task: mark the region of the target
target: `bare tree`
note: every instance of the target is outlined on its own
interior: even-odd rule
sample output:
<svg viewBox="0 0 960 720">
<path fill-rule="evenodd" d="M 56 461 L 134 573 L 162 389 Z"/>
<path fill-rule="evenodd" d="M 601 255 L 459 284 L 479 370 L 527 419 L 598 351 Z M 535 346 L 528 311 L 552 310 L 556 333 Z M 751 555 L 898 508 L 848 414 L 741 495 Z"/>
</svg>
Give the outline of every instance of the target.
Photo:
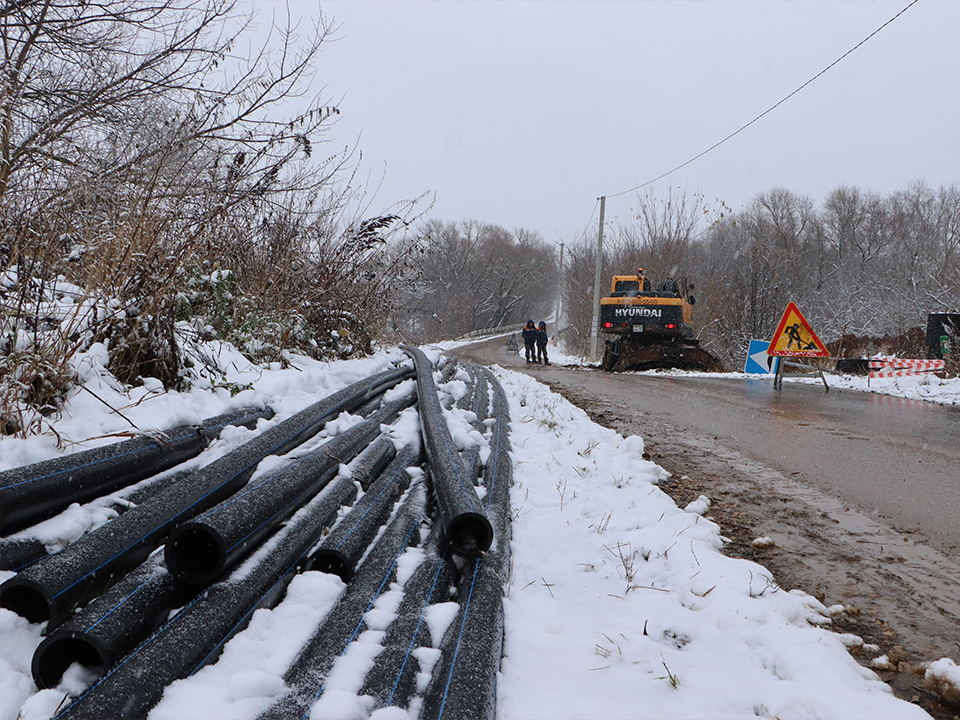
<svg viewBox="0 0 960 720">
<path fill-rule="evenodd" d="M 104 3 L 27 0 L 7 3 L 0 14 L 4 63 L 0 98 L 0 197 L 20 175 L 19 186 L 54 187 L 78 167 L 98 176 L 128 175 L 131 167 L 150 167 L 150 160 L 170 152 L 171 144 L 229 151 L 235 173 L 250 176 L 260 169 L 262 182 L 268 182 L 271 171 L 298 153 L 310 154 L 314 140 L 310 138 L 337 109 L 320 105 L 314 98 L 293 118 L 273 112 L 276 106 L 302 94 L 310 78 L 314 60 L 331 27 L 321 19 L 308 40 L 298 47 L 295 27 L 274 28 L 250 57 L 240 59 L 232 52 L 252 20 L 238 17 L 234 0 L 114 0 Z"/>
<path fill-rule="evenodd" d="M 917 182 L 892 196 L 889 203 L 893 238 L 889 272 L 891 279 L 897 278 L 897 292 L 889 299 L 898 327 L 912 327 L 931 309 L 943 311 L 960 306 L 960 270 L 958 260 L 958 233 L 960 229 L 960 189 L 956 186 L 942 187 L 936 192 L 923 182 Z"/>
<path fill-rule="evenodd" d="M 589 354 L 592 335 L 594 284 L 598 241 L 597 233 L 584 235 L 579 238 L 567 241 L 565 245 L 566 250 L 563 273 L 562 294 L 563 314 L 566 325 L 562 328 L 564 344 L 569 351 L 585 355 Z M 615 269 L 612 253 L 605 249 L 601 261 L 601 288 L 602 292 L 609 288 L 610 278 Z M 629 267 L 635 269 L 634 264 Z"/>
<path fill-rule="evenodd" d="M 651 192 L 637 197 L 637 212 L 630 223 L 618 225 L 614 238 L 615 263 L 624 271 L 642 266 L 652 277 L 660 278 L 675 277 L 682 273 L 687 251 L 700 232 L 705 213 L 703 198 L 670 188 L 664 198 L 657 197 Z"/>
<path fill-rule="evenodd" d="M 405 294 L 399 305 L 395 323 L 400 333 L 416 341 L 454 337 L 473 330 L 516 323 L 534 316 L 545 317 L 549 312 L 555 297 L 556 279 L 556 262 L 554 249 L 546 244 L 538 233 L 523 229 L 510 232 L 500 226 L 469 220 L 456 223 L 431 220 L 424 225 L 419 234 L 423 254 L 415 274 L 407 278 Z"/>
<path fill-rule="evenodd" d="M 377 212 L 350 171 L 352 151 L 317 152 L 337 108 L 306 96 L 320 47 L 334 27 L 322 18 L 310 29 L 274 25 L 247 56 L 235 52 L 253 27 L 229 0 L 106 0 L 102 3 L 20 0 L 0 8 L 3 61 L 0 88 L 0 261 L 17 281 L 0 286 L 0 403 L 5 415 L 27 405 L 54 407 L 71 382 L 70 356 L 96 340 L 109 343 L 111 370 L 125 382 L 150 374 L 175 387 L 189 380 L 181 345 L 207 338 L 211 329 L 257 357 L 283 360 L 282 349 L 292 348 L 322 356 L 364 351 L 382 323 L 408 248 L 387 243 L 416 220 L 421 198 Z M 85 291 L 70 317 L 42 318 L 52 288 L 66 282 Z M 30 420 L 11 424 L 17 432 Z"/>
</svg>

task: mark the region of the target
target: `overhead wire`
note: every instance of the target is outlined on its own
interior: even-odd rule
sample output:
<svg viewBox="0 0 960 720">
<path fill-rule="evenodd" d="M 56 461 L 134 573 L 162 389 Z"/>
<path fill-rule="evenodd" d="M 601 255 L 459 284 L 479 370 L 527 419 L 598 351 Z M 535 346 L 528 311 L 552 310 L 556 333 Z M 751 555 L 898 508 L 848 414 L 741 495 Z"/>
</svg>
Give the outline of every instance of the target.
<svg viewBox="0 0 960 720">
<path fill-rule="evenodd" d="M 689 165 L 722 145 L 761 119 L 812 83 L 855 51 L 896 20 L 920 0 L 913 0 L 908 5 L 865 38 L 795 90 L 762 113 L 710 147 L 669 171 L 627 190 L 607 195 L 608 198 L 614 198 L 637 190 L 652 184 Z"/>
</svg>

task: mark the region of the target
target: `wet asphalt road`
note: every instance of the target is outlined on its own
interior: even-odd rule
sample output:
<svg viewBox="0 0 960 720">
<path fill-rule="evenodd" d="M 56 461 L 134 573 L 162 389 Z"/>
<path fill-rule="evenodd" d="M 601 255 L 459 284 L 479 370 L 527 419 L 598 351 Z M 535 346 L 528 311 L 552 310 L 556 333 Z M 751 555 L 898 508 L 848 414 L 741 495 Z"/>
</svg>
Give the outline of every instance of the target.
<svg viewBox="0 0 960 720">
<path fill-rule="evenodd" d="M 505 352 L 502 339 L 458 350 L 458 354 L 482 362 L 531 372 L 545 381 L 569 384 L 586 392 L 615 399 L 640 416 L 648 414 L 662 422 L 711 438 L 751 459 L 837 499 L 864 514 L 882 520 L 896 530 L 920 536 L 949 557 L 960 555 L 960 408 L 834 388 L 828 394 L 821 385 L 785 383 L 782 391 L 774 391 L 771 379 L 746 380 L 608 373 L 559 367 L 526 366 L 522 358 Z"/>
</svg>

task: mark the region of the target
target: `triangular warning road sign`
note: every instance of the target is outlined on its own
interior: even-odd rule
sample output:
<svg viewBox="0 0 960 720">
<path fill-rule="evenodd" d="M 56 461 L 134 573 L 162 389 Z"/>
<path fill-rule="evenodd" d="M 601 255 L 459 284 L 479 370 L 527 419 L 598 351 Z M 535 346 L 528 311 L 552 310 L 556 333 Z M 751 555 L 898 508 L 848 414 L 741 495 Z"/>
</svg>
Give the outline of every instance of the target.
<svg viewBox="0 0 960 720">
<path fill-rule="evenodd" d="M 767 352 L 771 356 L 806 357 L 829 357 L 829 352 L 815 333 L 794 302 L 790 301 L 781 319 Z"/>
</svg>

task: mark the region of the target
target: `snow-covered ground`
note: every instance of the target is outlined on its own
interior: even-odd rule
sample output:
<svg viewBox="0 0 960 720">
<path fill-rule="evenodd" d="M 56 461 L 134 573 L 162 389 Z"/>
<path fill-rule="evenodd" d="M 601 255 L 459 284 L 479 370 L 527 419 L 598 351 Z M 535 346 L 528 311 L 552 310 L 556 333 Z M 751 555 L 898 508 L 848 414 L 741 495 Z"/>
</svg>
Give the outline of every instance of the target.
<svg viewBox="0 0 960 720">
<path fill-rule="evenodd" d="M 847 647 L 863 645 L 862 639 L 830 631 L 831 617 L 845 611 L 839 605 L 828 608 L 803 592 L 778 587 L 763 566 L 723 555 L 721 530 L 709 518 L 709 497 L 679 509 L 657 486 L 666 471 L 643 458 L 642 438 L 623 437 L 590 421 L 585 413 L 525 374 L 494 368 L 510 400 L 514 486 L 510 494 L 514 518 L 513 572 L 505 590 L 506 633 L 497 714 L 503 718 L 694 718 L 717 717 L 864 718 L 927 718 L 922 709 L 895 698 L 885 684 L 851 657 Z M 188 393 L 165 392 L 151 380 L 138 389 L 123 388 L 105 372 L 102 347 L 77 358 L 88 391 L 75 390 L 49 434 L 28 439 L 0 438 L 0 471 L 116 440 L 116 433 L 162 429 L 212 416 L 231 408 L 266 402 L 278 415 L 257 427 L 260 432 L 332 392 L 406 357 L 394 348 L 364 360 L 323 363 L 296 356 L 292 368 L 253 367 L 231 348 L 218 348 L 225 377 L 197 381 Z M 308 571 L 296 579 L 276 609 L 257 611 L 250 626 L 231 640 L 219 661 L 170 687 L 150 718 L 255 718 L 283 690 L 282 672 L 344 587 L 337 577 Z M 70 672 L 59 688 L 37 692 L 29 664 L 44 629 L 0 608 L 0 718 L 50 718 L 67 694 L 75 694 L 90 680 Z M 367 705 L 356 694 L 397 601 L 396 587 L 372 608 L 369 628 L 338 661 L 312 718 L 365 718 Z M 960 401 L 960 381 L 929 378 L 871 380 L 870 391 L 954 404 Z M 44 523 L 43 540 L 53 551 L 110 514 L 97 500 Z M 951 658 L 930 665 L 929 682 L 945 695 L 960 688 L 960 669 Z M 193 462 L 207 463 L 250 437 L 252 431 L 233 428 Z M 433 606 L 427 619 L 436 639 L 452 617 L 445 603 Z M 399 583 L 409 576 L 424 551 L 413 549 L 401 559 Z M 866 379 L 829 377 L 830 386 L 866 390 Z M 396 707 L 372 714 L 381 720 L 412 716 Z M 559 365 L 580 363 L 551 347 L 551 360 Z M 453 432 L 466 443 L 478 433 Z M 450 413 L 449 423 L 465 423 L 462 415 Z M 727 373 L 730 383 L 747 376 Z"/>
</svg>

